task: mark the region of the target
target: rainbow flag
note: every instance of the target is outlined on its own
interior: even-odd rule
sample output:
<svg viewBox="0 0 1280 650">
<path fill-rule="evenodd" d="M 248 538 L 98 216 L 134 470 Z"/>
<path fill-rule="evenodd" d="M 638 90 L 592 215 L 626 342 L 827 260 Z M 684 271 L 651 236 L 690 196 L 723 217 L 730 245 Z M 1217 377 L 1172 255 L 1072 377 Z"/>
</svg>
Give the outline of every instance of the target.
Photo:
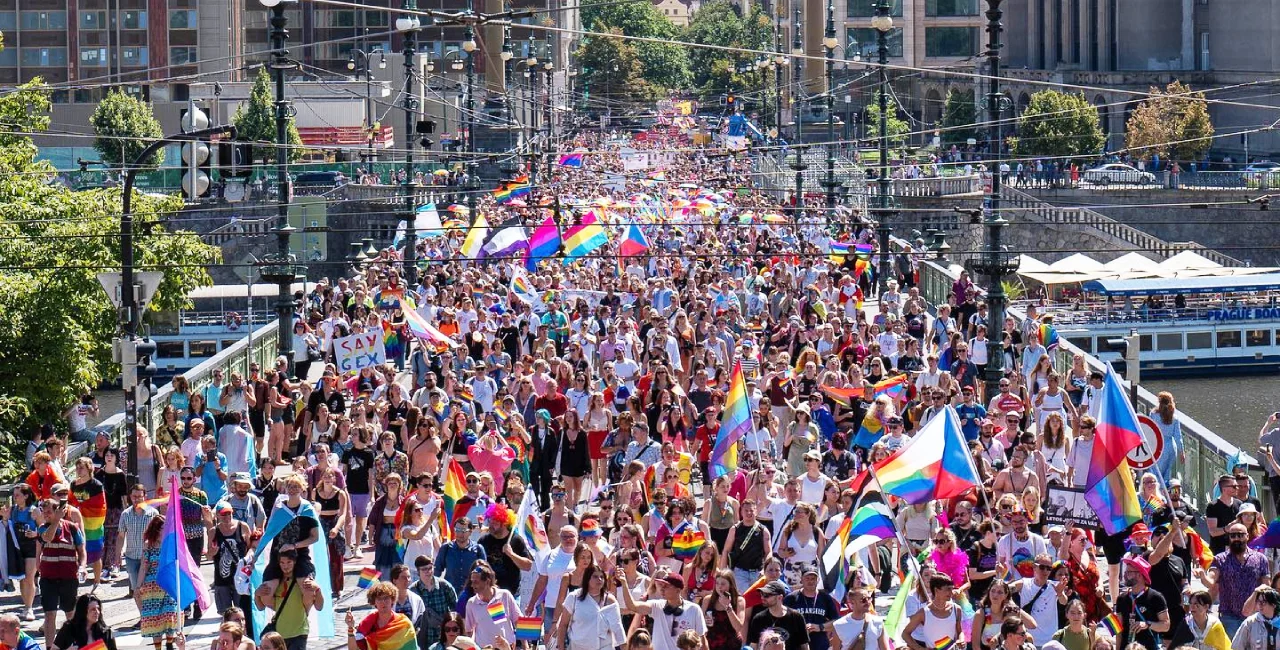
<svg viewBox="0 0 1280 650">
<path fill-rule="evenodd" d="M 869 257 L 874 251 L 874 246 L 870 243 L 859 243 L 855 245 L 855 254 L 861 258 Z"/>
<path fill-rule="evenodd" d="M 389 320 L 384 318 L 382 321 L 383 340 L 385 353 L 388 360 L 399 357 L 403 353 L 402 341 L 399 330 L 394 327 Z"/>
<path fill-rule="evenodd" d="M 1059 335 L 1055 327 L 1049 323 L 1042 323 L 1039 329 L 1039 334 L 1042 346 L 1048 350 L 1052 350 L 1056 348 L 1060 345 L 1060 340 Z"/>
<path fill-rule="evenodd" d="M 625 237 L 619 244 L 619 256 L 626 257 L 639 255 L 650 249 L 650 244 L 638 224 L 632 223 L 629 227 Z"/>
<path fill-rule="evenodd" d="M 884 504 L 875 503 L 862 506 L 846 517 L 822 556 L 823 565 L 829 571 L 839 567 L 843 559 L 847 559 L 854 553 L 875 543 L 895 536 L 895 528 L 893 516 Z"/>
<path fill-rule="evenodd" d="M 516 513 L 516 531 L 537 554 L 550 550 L 550 545 L 538 507 L 537 497 L 532 488 L 529 487 Z"/>
<path fill-rule="evenodd" d="M 368 589 L 380 579 L 381 572 L 372 567 L 365 567 L 360 572 L 357 586 L 361 589 Z"/>
<path fill-rule="evenodd" d="M 465 402 L 474 402 L 474 391 L 470 385 L 461 383 L 457 385 L 456 392 L 458 398 Z"/>
<path fill-rule="evenodd" d="M 584 155 L 578 151 L 574 153 L 564 154 L 559 159 L 558 164 L 563 167 L 582 168 L 584 161 Z"/>
<path fill-rule="evenodd" d="M 1143 443 L 1136 417 L 1112 369 L 1108 364 L 1090 463 L 1085 484 L 1085 499 L 1098 515 L 1101 525 L 1108 534 L 1115 534 L 1141 519 L 1141 506 L 1134 487 L 1133 477 L 1126 458 L 1130 451 Z"/>
<path fill-rule="evenodd" d="M 107 503 L 104 489 L 101 483 L 96 481 L 89 481 L 83 484 L 71 484 L 69 503 L 79 509 L 82 516 L 86 556 L 86 563 L 91 563 L 101 560 L 104 551 L 105 521 L 107 513 Z"/>
<path fill-rule="evenodd" d="M 506 621 L 507 615 L 504 605 L 500 597 L 488 604 L 487 609 L 488 614 L 494 624 L 499 624 Z"/>
<path fill-rule="evenodd" d="M 920 432 L 893 455 L 873 466 L 875 475 L 882 488 L 882 493 L 896 496 L 909 504 L 918 504 L 933 500 L 954 498 L 981 483 L 961 431 L 958 416 L 953 408 L 948 405 L 943 412 L 931 420 Z"/>
<path fill-rule="evenodd" d="M 693 559 L 701 548 L 705 545 L 706 541 L 704 534 L 693 526 L 688 526 L 685 531 L 674 536 L 672 544 L 673 553 L 676 558 L 683 561 L 687 561 Z"/>
<path fill-rule="evenodd" d="M 860 278 L 869 271 L 870 265 L 868 261 L 863 259 L 856 259 L 854 266 L 853 277 L 856 279 Z M 861 308 L 861 299 L 860 297 L 858 307 Z"/>
<path fill-rule="evenodd" d="M 1192 556 L 1206 572 L 1211 565 L 1214 555 L 1209 546 L 1194 529 L 1189 528 L 1185 531 L 1190 543 L 1189 548 Z M 1260 538 L 1269 536 L 1274 526 L 1276 530 L 1271 539 L 1276 539 L 1277 548 L 1280 547 L 1280 523 L 1274 520 Z"/>
<path fill-rule="evenodd" d="M 458 503 L 466 494 L 465 472 L 459 462 L 455 458 L 450 458 L 447 469 L 442 491 L 444 522 L 451 538 L 452 525 L 462 513 L 456 512 Z"/>
<path fill-rule="evenodd" d="M 570 227 L 565 232 L 563 244 L 565 249 L 564 262 L 567 264 L 592 252 L 608 243 L 608 236 L 603 226 L 594 211 L 589 210 L 581 218 L 578 224 Z"/>
<path fill-rule="evenodd" d="M 1118 636 L 1122 628 L 1122 622 L 1118 614 L 1113 612 L 1103 619 L 1101 622 L 1106 629 L 1114 636 Z"/>
<path fill-rule="evenodd" d="M 751 414 L 746 392 L 746 385 L 740 360 L 735 362 L 730 381 L 730 388 L 726 398 L 724 410 L 721 416 L 721 423 L 710 458 L 711 470 L 714 478 L 734 474 L 738 468 L 737 444 L 751 428 Z"/>
<path fill-rule="evenodd" d="M 873 400 L 881 395 L 889 395 L 895 402 L 904 396 L 910 383 L 908 374 L 902 374 L 885 379 L 875 384 L 871 390 L 872 395 L 868 398 Z"/>
<path fill-rule="evenodd" d="M 955 645 L 955 643 L 951 637 L 947 636 L 940 639 L 933 643 L 934 650 L 947 650 Z"/>
<path fill-rule="evenodd" d="M 438 353 L 451 347 L 455 344 L 449 337 L 427 322 L 425 318 L 413 308 L 410 302 L 410 308 L 404 310 L 405 321 L 409 331 L 422 343 L 432 348 Z"/>
<path fill-rule="evenodd" d="M 852 408 L 854 400 L 864 397 L 865 393 L 863 388 L 847 387 L 841 388 L 826 386 L 822 386 L 821 389 L 829 398 L 845 408 Z"/>
<path fill-rule="evenodd" d="M 829 244 L 830 248 L 829 258 L 832 263 L 839 264 L 843 264 L 846 256 L 850 254 L 851 251 L 855 249 L 855 245 L 847 242 L 839 242 L 832 239 Z"/>
<path fill-rule="evenodd" d="M 493 191 L 495 199 L 498 203 L 506 203 L 520 197 L 529 195 L 531 192 L 531 187 L 528 183 L 512 182 L 504 183 L 498 188 Z"/>
<path fill-rule="evenodd" d="M 380 650 L 416 650 L 417 646 L 416 637 L 416 631 L 408 617 L 403 614 L 395 613 L 389 625 L 372 631 L 364 635 L 369 648 Z"/>
<path fill-rule="evenodd" d="M 542 636 L 543 620 L 541 616 L 519 616 L 515 628 L 515 636 L 518 641 L 536 641 Z"/>
<path fill-rule="evenodd" d="M 82 647 L 80 650 L 105 650 L 105 639 L 98 639 Z"/>
</svg>

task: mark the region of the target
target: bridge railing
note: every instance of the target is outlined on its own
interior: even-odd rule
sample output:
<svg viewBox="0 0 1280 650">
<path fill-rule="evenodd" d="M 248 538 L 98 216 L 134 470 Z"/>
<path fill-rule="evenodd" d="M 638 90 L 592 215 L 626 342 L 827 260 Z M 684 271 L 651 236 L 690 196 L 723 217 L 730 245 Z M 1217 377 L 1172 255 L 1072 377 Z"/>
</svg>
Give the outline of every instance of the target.
<svg viewBox="0 0 1280 650">
<path fill-rule="evenodd" d="M 1218 477 L 1225 473 L 1229 459 L 1241 454 L 1241 460 L 1250 467 L 1250 474 L 1257 486 L 1267 519 L 1274 517 L 1274 502 L 1268 482 L 1256 459 L 1221 437 L 1186 413 L 1178 410 L 1177 415 L 1183 433 L 1185 462 L 1175 463 L 1184 493 L 1196 504 L 1206 504 L 1213 500 L 1211 493 Z M 931 304 L 942 304 L 958 274 L 954 269 L 944 267 L 933 261 L 923 261 L 920 266 L 920 282 L 921 294 Z M 1105 371 L 1106 362 L 1080 349 L 1064 339 L 1055 350 L 1053 356 L 1054 367 L 1061 373 L 1069 372 L 1075 355 L 1082 354 L 1089 370 Z M 1137 390 L 1138 412 L 1144 415 L 1158 404 L 1157 396 L 1139 385 Z M 1021 324 L 1026 314 L 1019 307 L 1010 307 L 1007 314 Z M 1121 380 L 1127 391 L 1129 382 Z"/>
</svg>

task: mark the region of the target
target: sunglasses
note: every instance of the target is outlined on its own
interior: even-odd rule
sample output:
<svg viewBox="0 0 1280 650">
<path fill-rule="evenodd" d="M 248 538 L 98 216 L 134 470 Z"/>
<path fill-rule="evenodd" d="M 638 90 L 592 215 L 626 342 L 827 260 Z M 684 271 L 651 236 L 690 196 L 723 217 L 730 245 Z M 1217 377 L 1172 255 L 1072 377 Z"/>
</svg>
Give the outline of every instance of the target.
<svg viewBox="0 0 1280 650">
<path fill-rule="evenodd" d="M 1248 535 L 1245 533 L 1229 533 L 1228 536 L 1229 539 L 1247 539 Z"/>
<path fill-rule="evenodd" d="M 1049 571 L 1053 568 L 1052 567 L 1051 565 L 1047 565 L 1037 564 L 1035 569 L 1040 570 Z"/>
<path fill-rule="evenodd" d="M 456 633 L 461 633 L 461 628 L 455 625 L 453 626 L 445 626 L 443 629 L 444 632 L 449 633 L 449 632 Z"/>
</svg>

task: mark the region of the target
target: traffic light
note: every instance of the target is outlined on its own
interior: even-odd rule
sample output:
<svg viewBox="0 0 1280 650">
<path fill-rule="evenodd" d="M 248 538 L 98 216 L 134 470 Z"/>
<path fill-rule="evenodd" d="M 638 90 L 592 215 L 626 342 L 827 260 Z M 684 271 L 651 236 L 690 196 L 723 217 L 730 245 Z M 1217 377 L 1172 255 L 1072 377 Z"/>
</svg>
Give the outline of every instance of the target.
<svg viewBox="0 0 1280 650">
<path fill-rule="evenodd" d="M 220 176 L 224 179 L 233 178 L 244 178 L 252 175 L 253 170 L 252 163 L 252 145 L 223 140 L 217 144 L 217 163 Z"/>
<path fill-rule="evenodd" d="M 425 149 L 430 149 L 434 142 L 429 136 L 435 132 L 436 126 L 436 122 L 432 120 L 419 120 L 416 125 L 416 131 L 420 137 L 420 144 Z"/>
<path fill-rule="evenodd" d="M 155 342 L 149 338 L 144 338 L 135 342 L 133 349 L 135 354 L 136 362 L 136 379 L 142 382 L 149 382 L 151 378 L 157 374 L 158 370 L 154 357 L 157 351 L 157 346 Z"/>
<path fill-rule="evenodd" d="M 211 185 L 210 169 L 211 155 L 209 144 L 203 141 L 193 140 L 182 143 L 181 156 L 184 168 L 181 185 L 184 196 L 189 199 L 200 199 L 208 196 Z M 208 116 L 204 111 L 192 105 L 180 112 L 180 129 L 184 133 L 207 129 L 210 124 Z"/>
</svg>

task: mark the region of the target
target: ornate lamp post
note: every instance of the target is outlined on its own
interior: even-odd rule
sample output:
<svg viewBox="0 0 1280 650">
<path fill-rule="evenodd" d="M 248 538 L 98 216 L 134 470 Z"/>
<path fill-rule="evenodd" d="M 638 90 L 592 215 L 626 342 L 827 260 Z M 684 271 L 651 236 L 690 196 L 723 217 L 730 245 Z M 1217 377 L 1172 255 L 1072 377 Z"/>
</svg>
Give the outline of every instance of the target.
<svg viewBox="0 0 1280 650">
<path fill-rule="evenodd" d="M 368 148 L 366 157 L 371 165 L 374 158 L 374 139 L 375 135 L 373 120 L 374 111 L 372 97 L 371 59 L 373 54 L 379 54 L 378 69 L 386 69 L 386 54 L 377 50 L 366 50 L 355 48 L 351 52 L 347 65 L 348 71 L 355 71 L 357 80 L 362 74 L 366 82 L 366 131 L 368 138 Z"/>
<path fill-rule="evenodd" d="M 403 45 L 405 88 L 403 104 L 405 144 L 404 179 L 402 186 L 405 214 L 403 218 L 406 225 L 403 274 L 408 285 L 412 288 L 417 284 L 417 270 L 416 253 L 417 237 L 415 224 L 415 186 L 414 149 L 413 137 L 415 130 L 418 107 L 418 100 L 414 92 L 414 81 L 416 74 L 414 67 L 414 58 L 416 54 L 416 34 L 421 25 L 419 18 L 411 12 L 416 10 L 415 0 L 405 0 L 403 8 L 407 13 L 396 20 L 396 28 L 404 34 Z"/>
<path fill-rule="evenodd" d="M 890 253 L 891 217 L 890 207 L 889 148 L 887 115 L 888 111 L 888 50 L 887 37 L 893 26 L 888 0 L 883 0 L 877 5 L 872 24 L 877 31 L 878 63 L 879 153 L 879 216 L 877 230 L 880 251 L 878 275 L 879 279 L 878 286 L 881 295 L 884 291 L 892 269 L 892 257 Z"/>
<path fill-rule="evenodd" d="M 834 0 L 828 0 L 826 28 L 823 42 L 825 53 L 825 67 L 826 107 L 828 128 L 827 132 L 826 157 L 827 170 L 826 181 L 826 204 L 827 212 L 826 219 L 830 220 L 834 214 L 834 210 L 836 203 L 835 193 L 837 185 L 835 178 L 834 84 L 834 52 L 838 44 L 835 28 L 834 15 Z"/>
</svg>

